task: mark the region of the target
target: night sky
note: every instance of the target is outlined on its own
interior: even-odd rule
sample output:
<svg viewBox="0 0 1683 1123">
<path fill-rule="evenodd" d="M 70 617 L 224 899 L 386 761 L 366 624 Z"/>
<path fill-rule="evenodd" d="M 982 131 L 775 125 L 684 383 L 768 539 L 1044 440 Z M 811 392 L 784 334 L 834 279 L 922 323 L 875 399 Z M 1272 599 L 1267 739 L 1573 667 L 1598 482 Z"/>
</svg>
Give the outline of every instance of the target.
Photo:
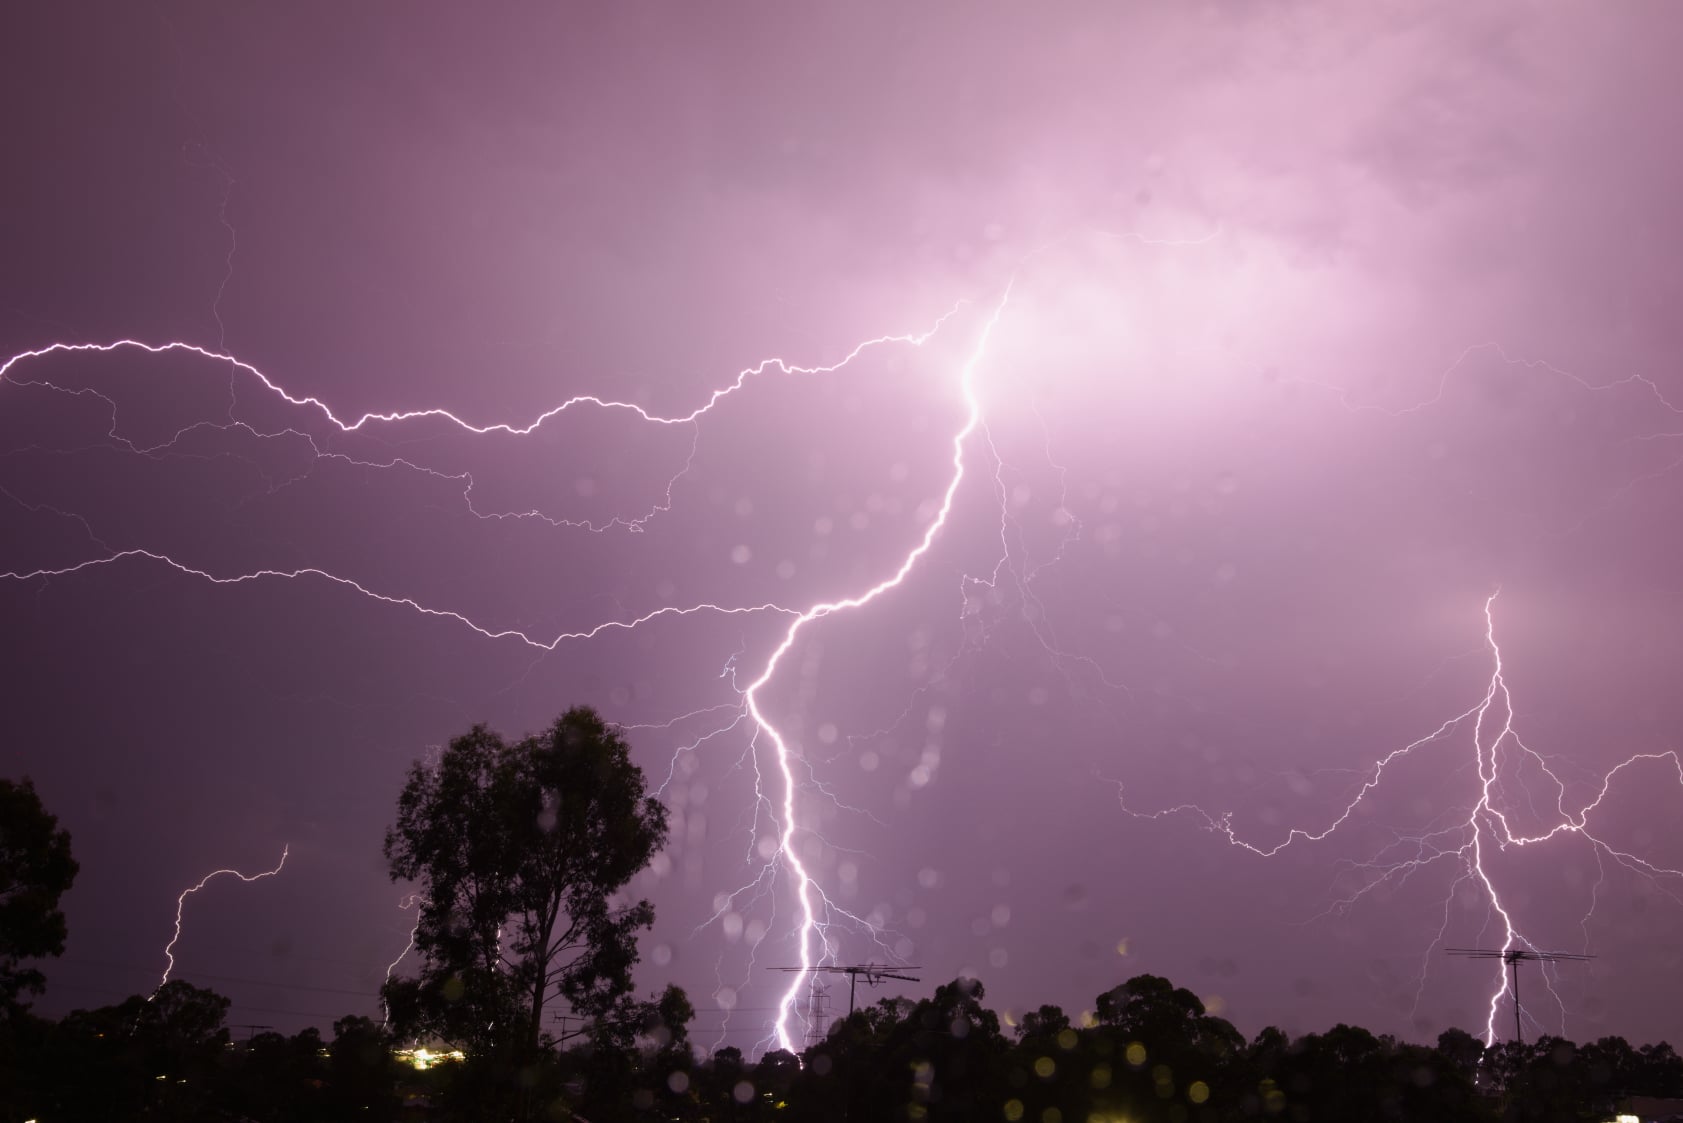
<svg viewBox="0 0 1683 1123">
<path fill-rule="evenodd" d="M 31 774 L 82 863 L 42 1012 L 106 1004 L 157 985 L 180 891 L 219 867 L 280 874 L 247 885 L 225 875 L 187 899 L 176 975 L 231 996 L 230 1022 L 294 1030 L 365 1012 L 413 923 L 379 853 L 407 765 L 480 721 L 518 735 L 581 703 L 620 723 L 672 813 L 672 844 L 634 887 L 657 904 L 636 981 L 690 990 L 698 1044 L 763 1048 L 800 948 L 782 769 L 744 694 L 800 624 L 755 702 L 790 751 L 794 854 L 830 901 L 835 959 L 918 966 L 906 995 L 973 973 L 1003 1013 L 1056 1001 L 1072 1012 L 1135 973 L 1165 974 L 1249 1033 L 1353 1023 L 1423 1041 L 1452 1024 L 1483 1034 L 1498 971 L 1442 949 L 1513 944 L 1597 956 L 1521 982 L 1533 1033 L 1683 1040 L 1683 577 L 1683 217 L 1683 10 L 1673 5 L 1167 4 L 223 4 L 27 5 L 0 17 L 0 357 L 0 775 Z M 870 603 L 805 618 L 894 578 Z"/>
</svg>

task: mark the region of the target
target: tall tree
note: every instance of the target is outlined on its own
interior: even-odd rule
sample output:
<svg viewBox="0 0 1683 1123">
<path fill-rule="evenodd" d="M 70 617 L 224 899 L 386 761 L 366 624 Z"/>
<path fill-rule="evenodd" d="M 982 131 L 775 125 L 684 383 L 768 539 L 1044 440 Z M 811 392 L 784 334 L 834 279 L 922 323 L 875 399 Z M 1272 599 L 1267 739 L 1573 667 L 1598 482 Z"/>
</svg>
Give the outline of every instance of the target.
<svg viewBox="0 0 1683 1123">
<path fill-rule="evenodd" d="M 58 901 L 75 879 L 79 867 L 71 856 L 69 835 L 44 808 L 27 776 L 20 783 L 0 778 L 0 1010 L 18 1003 L 21 994 L 38 992 L 43 984 L 40 971 L 20 965 L 23 959 L 62 955 L 67 928 Z"/>
<path fill-rule="evenodd" d="M 472 1049 L 531 1053 L 543 1043 L 544 1009 L 557 999 L 584 1016 L 602 1016 L 630 992 L 636 933 L 652 924 L 653 908 L 647 900 L 615 906 L 614 897 L 665 843 L 666 808 L 652 798 L 622 736 L 589 708 L 571 708 L 544 731 L 510 743 L 481 725 L 451 743 L 434 765 L 414 764 L 399 799 L 397 823 L 386 833 L 385 852 L 393 879 L 417 882 L 422 896 L 415 945 L 423 964 L 418 980 L 394 979 L 384 991 L 398 1035 L 434 1034 Z"/>
</svg>

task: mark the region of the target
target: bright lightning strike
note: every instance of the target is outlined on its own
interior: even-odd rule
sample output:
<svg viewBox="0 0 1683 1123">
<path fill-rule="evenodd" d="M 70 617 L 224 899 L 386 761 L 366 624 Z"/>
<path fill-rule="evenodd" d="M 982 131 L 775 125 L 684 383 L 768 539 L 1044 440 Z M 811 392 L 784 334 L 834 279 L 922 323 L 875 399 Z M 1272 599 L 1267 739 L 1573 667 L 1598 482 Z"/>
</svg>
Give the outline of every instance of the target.
<svg viewBox="0 0 1683 1123">
<path fill-rule="evenodd" d="M 255 367 L 224 353 L 187 343 L 52 344 L 0 362 L 0 382 L 98 398 L 110 409 L 110 438 L 130 454 L 166 453 L 194 428 L 239 429 L 258 437 L 302 436 L 318 459 L 340 459 L 370 469 L 407 469 L 462 482 L 466 509 L 479 518 L 537 518 L 557 528 L 637 531 L 672 504 L 673 486 L 694 461 L 693 433 L 708 414 L 761 375 L 820 375 L 841 371 L 869 349 L 889 345 L 921 347 L 963 306 L 962 301 L 923 332 L 876 337 L 859 343 L 834 362 L 803 367 L 775 357 L 744 368 L 687 412 L 657 413 L 631 402 L 588 395 L 574 396 L 523 424 L 475 424 L 445 409 L 399 410 L 342 418 L 318 398 L 292 394 Z M 782 733 L 762 697 L 811 623 L 869 605 L 906 581 L 946 527 L 960 488 L 969 474 L 968 456 L 992 457 L 995 468 L 991 482 L 1000 504 L 999 560 L 988 577 L 964 576 L 959 587 L 967 616 L 978 590 L 994 591 L 1010 576 L 1032 631 L 1053 662 L 1079 661 L 1110 688 L 1125 691 L 1095 661 L 1063 649 L 1029 586 L 1036 574 L 1061 560 L 1064 552 L 1038 566 L 1019 565 L 1021 532 L 1008 508 L 1007 466 L 989 431 L 974 379 L 1012 294 L 1009 285 L 982 323 L 956 377 L 963 403 L 962 423 L 950 434 L 950 469 L 940 503 L 917 540 L 885 577 L 854 594 L 800 608 L 777 602 L 665 605 L 643 613 L 627 613 L 580 628 L 542 633 L 481 623 L 470 616 L 316 567 L 272 567 L 223 573 L 140 546 L 112 547 L 81 516 L 0 492 L 20 507 L 76 519 L 99 554 L 78 562 L 0 572 L 0 580 L 43 581 L 122 563 L 153 563 L 209 584 L 228 586 L 271 580 L 316 581 L 464 628 L 486 639 L 507 639 L 544 651 L 670 617 L 776 615 L 787 623 L 754 679 L 744 687 L 738 679 L 746 645 L 731 656 L 723 671 L 734 700 L 635 728 L 669 729 L 688 720 L 723 713 L 725 719 L 674 751 L 663 795 L 683 755 L 746 726 L 752 730 L 741 764 L 752 769 L 756 805 L 748 852 L 764 859 L 750 883 L 716 898 L 711 923 L 722 920 L 741 898 L 771 901 L 776 924 L 776 882 L 787 873 L 795 906 L 792 929 L 801 968 L 834 962 L 840 950 L 830 926 L 843 918 L 884 945 L 880 926 L 842 909 L 826 892 L 799 852 L 815 831 L 802 815 L 797 788 L 827 794 L 806 758 Z M 668 481 L 664 499 L 644 515 L 617 517 L 604 524 L 552 517 L 543 511 L 483 512 L 474 505 L 472 475 L 439 471 L 403 458 L 376 464 L 327 451 L 298 429 L 262 431 L 235 416 L 232 395 L 227 421 L 199 422 L 145 448 L 123 436 L 116 401 L 96 391 L 19 378 L 26 366 L 65 353 L 119 352 L 186 353 L 222 365 L 294 408 L 309 411 L 342 433 L 431 419 L 477 436 L 524 437 L 577 406 L 631 413 L 640 423 L 691 429 L 690 460 Z M 1476 883 L 1503 928 L 1504 949 L 1536 946 L 1524 936 L 1489 864 L 1490 852 L 1544 843 L 1564 834 L 1582 834 L 1597 856 L 1656 879 L 1683 878 L 1683 872 L 1619 848 L 1592 831 L 1591 821 L 1621 773 L 1640 766 L 1669 763 L 1683 785 L 1683 764 L 1676 751 L 1632 755 L 1604 775 L 1594 798 L 1578 808 L 1569 804 L 1567 786 L 1520 737 L 1496 639 L 1494 594 L 1484 603 L 1485 641 L 1493 669 L 1478 701 L 1422 737 L 1377 758 L 1340 811 L 1319 827 L 1294 827 L 1272 845 L 1242 838 L 1230 814 L 1214 814 L 1190 803 L 1151 813 L 1122 808 L 1141 819 L 1192 813 L 1234 845 L 1266 859 L 1291 845 L 1318 842 L 1338 831 L 1402 760 L 1469 736 L 1475 786 L 1454 821 L 1407 840 L 1414 852 L 1402 860 L 1388 853 L 1360 866 L 1368 880 L 1333 908 L 1347 908 L 1385 882 L 1399 882 L 1438 862 L 1456 869 L 1444 910 L 1462 885 Z M 1532 834 L 1518 829 L 1504 789 L 1527 761 L 1557 785 L 1553 825 Z M 797 975 L 779 1002 L 770 1041 L 792 1050 L 802 976 Z M 181 894 L 161 986 L 171 975 L 186 897 L 220 874 L 252 881 L 281 872 L 286 851 L 274 870 L 251 875 L 219 869 Z M 1080 535 L 1081 524 L 1068 509 L 1064 475 L 1046 436 L 1046 460 L 1057 474 L 1064 546 Z M 1507 994 L 1507 978 L 1498 970 L 1485 1029 L 1493 1041 L 1498 1010 Z M 1675 410 L 1646 379 L 1636 379 L 1666 407 Z M 1575 379 L 1584 389 L 1605 390 L 1625 382 L 1602 386 Z M 408 946 L 387 969 L 388 977 L 409 950 Z M 773 826 L 762 838 L 762 813 Z"/>
<path fill-rule="evenodd" d="M 984 323 L 976 343 L 961 371 L 960 384 L 967 411 L 964 423 L 952 438 L 952 473 L 938 509 L 921 538 L 892 574 L 857 595 L 819 603 L 798 615 L 768 659 L 764 670 L 745 690 L 746 704 L 759 729 L 771 744 L 783 785 L 781 827 L 778 853 L 794 877 L 800 917 L 797 940 L 800 967 L 810 968 L 832 953 L 814 897 L 830 904 L 798 855 L 795 842 L 801 829 L 795 803 L 797 785 L 791 761 L 792 754 L 783 736 L 762 709 L 759 693 L 771 680 L 803 628 L 821 617 L 864 606 L 900 584 L 928 551 L 943 528 L 965 474 L 964 446 L 982 422 L 982 410 L 971 379 L 1010 295 L 1009 286 Z M 805 977 L 797 973 L 780 1001 L 774 1032 L 782 1049 L 796 1048 L 788 1023 Z"/>
<path fill-rule="evenodd" d="M 188 353 L 235 368 L 290 406 L 313 409 L 339 430 L 350 434 L 372 423 L 396 423 L 426 419 L 444 419 L 470 434 L 526 436 L 569 409 L 585 405 L 632 412 L 644 422 L 663 426 L 692 425 L 755 378 L 773 371 L 786 375 L 813 376 L 840 371 L 868 350 L 892 344 L 922 346 L 964 305 L 961 301 L 923 332 L 879 336 L 859 342 L 837 361 L 802 366 L 774 356 L 740 370 L 732 381 L 710 393 L 702 404 L 684 414 L 656 414 L 634 403 L 587 395 L 573 396 L 523 425 L 504 423 L 475 425 L 441 408 L 366 413 L 347 422 L 317 397 L 293 395 L 254 366 L 232 356 L 185 342 L 151 344 L 128 339 L 102 344 L 57 343 L 17 353 L 0 365 L 0 381 L 74 394 L 91 393 L 105 401 L 112 414 L 111 436 L 130 452 L 153 454 L 169 449 L 197 424 L 181 430 L 165 441 L 142 449 L 120 437 L 116 403 L 94 390 L 71 390 L 52 382 L 21 380 L 16 372 L 22 364 L 62 353 L 109 353 L 133 349 L 150 354 Z M 315 567 L 263 568 L 232 574 L 217 574 L 141 546 L 113 551 L 69 565 L 0 571 L 0 580 L 24 581 L 61 577 L 130 560 L 147 560 L 165 565 L 182 574 L 224 586 L 270 579 L 316 579 L 347 588 L 362 596 L 429 616 L 449 619 L 489 639 L 511 639 L 550 652 L 566 641 L 591 639 L 608 630 L 629 630 L 659 618 L 697 614 L 750 615 L 766 612 L 792 614 L 796 611 L 771 602 L 737 606 L 706 603 L 687 606 L 663 606 L 632 618 L 603 621 L 585 629 L 561 632 L 546 638 L 518 629 L 486 627 L 458 611 L 426 605 L 408 596 L 380 592 L 356 580 Z M 577 521 L 548 519 L 536 510 L 523 513 L 559 525 L 600 531 L 607 528 Z M 402 459 L 382 464 L 351 461 L 367 468 L 409 467 L 434 475 L 440 474 Z M 662 506 L 641 517 L 610 522 L 637 532 Z M 242 428 L 264 437 L 279 433 L 261 433 L 243 422 L 231 421 L 211 428 Z M 471 509 L 472 478 L 467 475 L 464 495 Z M 317 457 L 330 455 L 309 442 Z M 509 516 L 476 512 L 480 517 L 499 518 Z M 674 481 L 668 481 L 667 503 Z"/>
<path fill-rule="evenodd" d="M 1357 891 L 1334 903 L 1333 909 L 1346 909 L 1383 884 L 1405 880 L 1426 867 L 1444 861 L 1457 869 L 1444 900 L 1444 921 L 1433 943 L 1441 944 L 1449 923 L 1450 906 L 1460 885 L 1475 882 L 1502 927 L 1501 950 L 1546 950 L 1524 934 L 1487 863 L 1489 847 L 1499 851 L 1544 843 L 1563 835 L 1578 834 L 1590 843 L 1599 860 L 1605 857 L 1636 873 L 1659 879 L 1676 879 L 1683 889 L 1683 869 L 1667 867 L 1612 844 L 1591 829 L 1590 818 L 1603 804 L 1618 774 L 1641 764 L 1667 762 L 1683 787 L 1683 759 L 1677 750 L 1633 754 L 1602 775 L 1593 798 L 1573 810 L 1568 803 L 1568 787 L 1543 756 L 1525 742 L 1516 726 L 1515 709 L 1496 632 L 1495 609 L 1499 593 L 1492 593 L 1483 604 L 1484 640 L 1492 669 L 1480 699 L 1424 736 L 1387 753 L 1368 768 L 1361 784 L 1336 816 L 1320 828 L 1291 827 L 1280 841 L 1266 846 L 1240 836 L 1229 813 L 1214 814 L 1192 803 L 1147 813 L 1128 807 L 1120 782 L 1117 796 L 1124 811 L 1137 818 L 1156 819 L 1186 812 L 1195 816 L 1233 845 L 1268 859 L 1294 844 L 1320 842 L 1346 824 L 1395 764 L 1433 745 L 1452 744 L 1457 733 L 1470 733 L 1466 746 L 1471 752 L 1477 784 L 1463 817 L 1409 840 L 1413 855 L 1400 860 L 1377 860 L 1363 865 L 1370 877 Z M 1519 769 L 1528 760 L 1554 784 L 1554 811 L 1559 820 L 1541 833 L 1527 834 L 1514 830 L 1503 784 L 1522 785 Z M 1498 1014 L 1505 999 L 1512 1000 L 1506 968 L 1498 961 L 1484 1029 L 1486 1045 L 1495 1043 Z M 1587 929 L 1595 904 L 1593 897 L 1581 925 Z"/>
<path fill-rule="evenodd" d="M 182 891 L 178 897 L 172 937 L 163 950 L 167 965 L 151 997 L 155 998 L 157 993 L 167 982 L 176 965 L 173 950 L 182 935 L 184 907 L 187 897 L 205 888 L 211 880 L 224 876 L 231 876 L 248 883 L 278 875 L 284 867 L 289 853 L 289 844 L 283 844 L 282 855 L 274 868 L 249 875 L 230 868 L 217 869 L 207 874 L 192 886 Z"/>
<path fill-rule="evenodd" d="M 1003 296 L 985 323 L 960 379 L 968 416 L 953 440 L 953 474 L 939 509 L 922 538 L 890 577 L 854 596 L 821 603 L 802 611 L 771 602 L 746 605 L 701 604 L 660 607 L 633 617 L 601 621 L 587 628 L 540 637 L 520 629 L 488 627 L 460 612 L 421 603 L 412 597 L 382 592 L 357 580 L 316 567 L 263 568 L 221 574 L 145 547 L 111 548 L 77 515 L 51 509 L 79 521 L 103 554 L 70 564 L 0 572 L 0 579 L 22 582 L 66 577 L 125 562 L 148 561 L 211 584 L 228 586 L 268 580 L 315 580 L 350 590 L 362 597 L 460 625 L 489 640 L 510 639 L 549 652 L 568 641 L 588 641 L 609 630 L 632 630 L 666 616 L 779 614 L 794 617 L 758 679 L 745 689 L 735 688 L 741 700 L 730 723 L 679 749 L 674 759 L 750 718 L 774 747 L 783 790 L 777 852 L 748 889 L 770 888 L 778 860 L 784 861 L 795 878 L 802 922 L 797 933 L 803 960 L 809 960 L 814 939 L 825 940 L 814 897 L 824 900 L 827 909 L 869 929 L 871 925 L 829 901 L 795 853 L 794 842 L 803 829 L 795 801 L 797 782 L 788 745 L 761 708 L 759 692 L 772 678 L 803 626 L 826 615 L 863 606 L 901 582 L 926 552 L 945 523 L 964 473 L 964 444 L 982 420 L 970 378 L 1005 303 Z M 586 395 L 572 397 L 525 424 L 474 424 L 443 408 L 371 413 L 345 421 L 319 398 L 291 394 L 256 367 L 221 352 L 185 342 L 151 344 L 127 339 L 105 344 L 57 343 L 17 354 L 0 365 L 0 381 L 74 395 L 89 394 L 103 401 L 110 413 L 110 438 L 126 451 L 142 455 L 164 454 L 195 428 L 241 429 L 263 438 L 283 434 L 259 430 L 230 413 L 228 422 L 199 422 L 179 430 L 163 441 L 143 448 L 122 436 L 117 402 L 98 392 L 18 378 L 21 365 L 62 353 L 110 353 L 132 349 L 150 354 L 186 353 L 229 366 L 292 407 L 312 409 L 338 430 L 349 434 L 369 426 L 440 418 L 474 435 L 526 436 L 570 408 L 585 406 L 630 412 L 645 423 L 666 426 L 692 426 L 753 379 L 773 371 L 786 375 L 818 375 L 840 371 L 869 349 L 892 344 L 922 346 L 965 304 L 961 301 L 923 332 L 875 337 L 858 343 L 836 362 L 800 366 L 775 357 L 745 368 L 688 413 L 660 415 L 634 403 Z M 250 876 L 228 869 L 214 871 L 178 897 L 176 932 L 165 951 L 168 962 L 160 987 L 172 973 L 185 898 L 219 875 L 233 875 L 249 882 L 278 873 L 285 863 L 285 852 L 275 869 Z M 282 433 L 304 437 L 317 458 L 345 459 L 366 468 L 407 468 L 433 475 L 444 475 L 403 458 L 374 464 L 325 451 L 309 436 L 289 427 Z M 638 518 L 616 518 L 609 525 L 636 531 L 670 503 L 675 478 L 668 482 L 665 504 Z M 553 519 L 536 510 L 513 517 L 537 517 L 557 527 L 607 529 L 575 520 Z M 475 516 L 501 518 L 508 514 L 485 514 L 472 507 L 472 477 L 463 474 L 465 500 Z M 786 1045 L 790 997 L 786 996 L 775 1032 Z M 768 804 L 755 761 L 756 799 Z M 408 945 L 387 970 L 387 977 L 409 951 Z M 27 510 L 43 509 L 12 497 Z M 732 664 L 724 672 L 736 683 Z"/>
</svg>

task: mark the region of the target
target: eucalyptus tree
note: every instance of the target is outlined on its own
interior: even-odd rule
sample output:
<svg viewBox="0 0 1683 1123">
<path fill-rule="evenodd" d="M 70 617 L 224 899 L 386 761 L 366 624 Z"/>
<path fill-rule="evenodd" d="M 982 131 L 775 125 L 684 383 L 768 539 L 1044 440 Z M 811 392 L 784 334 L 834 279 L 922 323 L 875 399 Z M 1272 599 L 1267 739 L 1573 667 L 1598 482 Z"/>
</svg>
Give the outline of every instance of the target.
<svg viewBox="0 0 1683 1123">
<path fill-rule="evenodd" d="M 603 1017 L 630 993 L 638 932 L 652 925 L 653 907 L 647 900 L 620 902 L 617 896 L 666 841 L 666 808 L 646 793 L 645 781 L 618 729 L 584 706 L 562 713 L 547 729 L 510 743 L 481 724 L 450 743 L 434 762 L 414 763 L 398 801 L 397 823 L 387 831 L 384 849 L 393 881 L 412 881 L 419 891 L 419 918 L 413 942 L 422 964 L 417 978 L 394 978 L 383 988 L 393 1029 L 401 1036 L 433 1035 L 473 1051 L 532 1054 L 544 1043 L 545 1011 L 558 1001 L 584 1017 Z"/>
</svg>

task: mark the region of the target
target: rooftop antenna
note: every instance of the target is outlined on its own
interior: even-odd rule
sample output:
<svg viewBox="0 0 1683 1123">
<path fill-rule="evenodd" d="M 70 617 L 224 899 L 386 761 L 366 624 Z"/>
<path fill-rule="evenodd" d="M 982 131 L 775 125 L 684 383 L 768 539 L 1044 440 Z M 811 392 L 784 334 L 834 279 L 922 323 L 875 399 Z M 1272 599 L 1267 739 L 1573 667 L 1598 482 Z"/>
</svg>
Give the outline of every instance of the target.
<svg viewBox="0 0 1683 1123">
<path fill-rule="evenodd" d="M 878 985 L 885 979 L 909 981 L 922 981 L 916 977 L 897 972 L 884 965 L 867 964 L 850 966 L 832 965 L 818 965 L 802 967 L 770 967 L 769 970 L 799 973 L 826 973 L 845 974 L 850 977 L 849 1016 L 854 1012 L 857 982 L 862 975 L 869 985 Z M 917 967 L 905 967 L 898 970 L 903 971 L 921 969 Z"/>
<path fill-rule="evenodd" d="M 1549 963 L 1592 960 L 1594 956 L 1570 953 L 1541 951 L 1524 948 L 1490 949 L 1448 948 L 1446 952 L 1456 956 L 1479 959 L 1499 959 L 1509 966 L 1514 999 L 1516 1042 L 1523 1043 L 1517 970 L 1520 962 L 1532 962 Z"/>
<path fill-rule="evenodd" d="M 830 1013 L 828 1005 L 829 998 L 828 985 L 821 973 L 813 972 L 811 976 L 808 1001 L 809 1009 L 808 1021 L 810 1028 L 807 1036 L 809 1045 L 816 1044 L 824 1039 Z"/>
</svg>

